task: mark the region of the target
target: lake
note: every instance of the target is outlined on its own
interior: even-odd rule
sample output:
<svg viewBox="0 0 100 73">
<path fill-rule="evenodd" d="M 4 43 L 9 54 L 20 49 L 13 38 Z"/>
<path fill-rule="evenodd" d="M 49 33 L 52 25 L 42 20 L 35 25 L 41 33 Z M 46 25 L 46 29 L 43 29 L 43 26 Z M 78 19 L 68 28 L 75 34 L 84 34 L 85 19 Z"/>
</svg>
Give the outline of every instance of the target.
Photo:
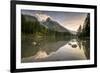
<svg viewBox="0 0 100 73">
<path fill-rule="evenodd" d="M 57 37 L 53 36 L 47 36 L 43 37 L 41 36 L 35 37 L 32 35 L 22 35 L 21 44 L 21 61 L 22 63 L 35 62 L 40 62 L 55 61 L 62 61 L 77 60 L 86 60 L 90 59 L 90 41 L 89 37 L 80 38 L 76 36 L 68 36 L 64 37 L 60 36 Z"/>
</svg>

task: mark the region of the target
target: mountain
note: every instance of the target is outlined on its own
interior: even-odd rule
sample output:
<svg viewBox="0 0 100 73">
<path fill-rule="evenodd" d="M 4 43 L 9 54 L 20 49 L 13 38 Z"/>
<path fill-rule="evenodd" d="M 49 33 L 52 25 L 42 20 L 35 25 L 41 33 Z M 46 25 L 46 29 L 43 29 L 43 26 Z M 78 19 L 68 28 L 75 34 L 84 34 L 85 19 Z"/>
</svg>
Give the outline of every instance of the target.
<svg viewBox="0 0 100 73">
<path fill-rule="evenodd" d="M 32 34 L 32 33 L 36 34 L 35 33 L 40 31 L 38 30 L 42 28 L 42 26 L 40 26 L 40 24 L 37 18 L 33 16 L 21 14 L 21 31 L 24 33 Z M 34 30 L 34 28 L 35 28 L 35 29 Z"/>
<path fill-rule="evenodd" d="M 35 16 L 27 15 L 22 15 L 22 17 L 24 17 L 26 21 L 31 21 L 29 22 L 38 21 L 38 20 Z"/>
<path fill-rule="evenodd" d="M 22 32 L 24 28 L 26 33 L 27 29 L 29 33 L 31 30 L 31 34 L 33 32 L 37 32 L 35 31 L 39 32 L 43 31 L 41 32 L 49 31 L 53 31 L 51 32 L 55 31 L 53 32 L 65 33 L 63 34 L 67 33 L 65 34 L 71 34 L 71 32 L 67 29 L 60 25 L 57 21 L 51 20 L 52 19 L 48 17 L 45 21 L 39 21 L 37 17 L 28 15 L 23 15 L 23 13 L 21 18 L 22 20 Z M 34 30 L 34 28 L 35 28 L 35 29 Z"/>
<path fill-rule="evenodd" d="M 60 32 L 69 32 L 69 30 L 68 30 L 62 26 L 56 21 L 50 20 L 52 19 L 48 17 L 46 20 L 46 21 L 41 22 L 42 25 L 51 30 L 57 31 Z"/>
</svg>

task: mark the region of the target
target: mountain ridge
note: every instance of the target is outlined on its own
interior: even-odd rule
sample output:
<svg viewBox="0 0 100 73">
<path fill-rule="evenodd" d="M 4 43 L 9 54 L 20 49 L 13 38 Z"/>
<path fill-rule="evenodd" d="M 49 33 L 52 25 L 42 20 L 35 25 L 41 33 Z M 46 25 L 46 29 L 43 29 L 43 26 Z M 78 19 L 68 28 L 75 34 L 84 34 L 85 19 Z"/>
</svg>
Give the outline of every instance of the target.
<svg viewBox="0 0 100 73">
<path fill-rule="evenodd" d="M 23 14 L 21 15 L 24 16 L 26 21 L 30 21 L 31 22 L 35 21 L 41 24 L 38 25 L 42 26 L 41 25 L 47 29 L 54 31 L 67 33 L 75 35 L 73 34 L 76 34 L 66 28 L 62 26 L 61 25 L 61 24 L 56 21 L 52 20 L 49 16 L 46 20 L 47 21 L 39 21 L 37 17 L 35 16 Z"/>
</svg>

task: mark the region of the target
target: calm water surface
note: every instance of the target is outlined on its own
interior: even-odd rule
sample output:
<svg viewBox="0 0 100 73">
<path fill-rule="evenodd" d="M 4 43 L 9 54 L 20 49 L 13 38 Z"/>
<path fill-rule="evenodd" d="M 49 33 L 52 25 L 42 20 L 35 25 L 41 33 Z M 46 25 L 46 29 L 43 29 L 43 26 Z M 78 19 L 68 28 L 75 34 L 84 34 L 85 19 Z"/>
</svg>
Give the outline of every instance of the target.
<svg viewBox="0 0 100 73">
<path fill-rule="evenodd" d="M 77 37 L 67 36 L 69 37 L 52 37 L 54 36 L 50 37 L 34 37 L 34 39 L 32 35 L 28 35 L 30 36 L 23 36 L 22 39 L 23 37 L 21 44 L 22 44 L 21 55 L 21 62 L 25 63 L 26 62 L 38 62 L 53 61 L 62 61 L 66 60 L 64 61 L 71 60 L 85 60 L 90 59 L 90 43 L 89 38 L 86 38 L 80 39 Z"/>
</svg>

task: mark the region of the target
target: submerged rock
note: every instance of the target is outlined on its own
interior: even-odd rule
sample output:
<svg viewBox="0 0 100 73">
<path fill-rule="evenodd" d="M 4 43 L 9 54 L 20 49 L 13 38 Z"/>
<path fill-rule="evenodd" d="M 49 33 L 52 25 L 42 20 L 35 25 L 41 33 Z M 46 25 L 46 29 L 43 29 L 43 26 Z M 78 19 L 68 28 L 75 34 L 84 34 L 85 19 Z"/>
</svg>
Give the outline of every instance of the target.
<svg viewBox="0 0 100 73">
<path fill-rule="evenodd" d="M 37 45 L 37 42 L 32 42 L 33 45 Z"/>
</svg>

